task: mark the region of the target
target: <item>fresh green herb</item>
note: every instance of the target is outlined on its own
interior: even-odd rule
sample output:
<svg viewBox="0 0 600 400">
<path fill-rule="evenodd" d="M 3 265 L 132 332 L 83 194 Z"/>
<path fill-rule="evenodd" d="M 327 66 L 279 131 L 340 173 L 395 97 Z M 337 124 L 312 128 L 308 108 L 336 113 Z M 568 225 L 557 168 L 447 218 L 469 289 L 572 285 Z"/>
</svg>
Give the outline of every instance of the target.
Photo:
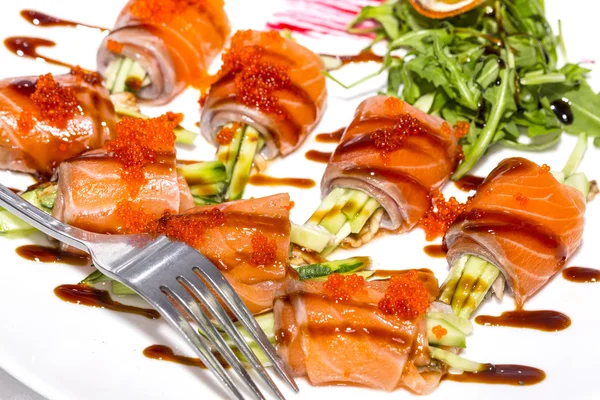
<svg viewBox="0 0 600 400">
<path fill-rule="evenodd" d="M 517 149 L 535 151 L 547 149 L 557 143 L 562 132 L 578 135 L 585 132 L 592 136 L 600 136 L 600 95 L 593 92 L 586 80 L 589 70 L 579 65 L 568 63 L 559 68 L 557 64 L 559 48 L 566 59 L 562 27 L 559 23 L 559 36 L 554 35 L 545 17 L 543 1 L 515 0 L 489 0 L 470 11 L 448 19 L 436 20 L 421 16 L 407 0 L 389 0 L 378 6 L 366 6 L 350 26 L 349 32 L 366 32 L 358 28 L 366 20 L 376 21 L 375 25 L 366 31 L 376 33 L 376 40 L 388 39 L 388 54 L 381 68 L 389 73 L 386 94 L 399 97 L 427 112 L 441 116 L 453 125 L 458 121 L 468 121 L 472 128 L 461 141 L 465 158 L 452 178 L 457 179 L 466 174 L 489 149 L 496 144 Z M 398 51 L 405 51 L 404 58 L 392 57 Z"/>
</svg>

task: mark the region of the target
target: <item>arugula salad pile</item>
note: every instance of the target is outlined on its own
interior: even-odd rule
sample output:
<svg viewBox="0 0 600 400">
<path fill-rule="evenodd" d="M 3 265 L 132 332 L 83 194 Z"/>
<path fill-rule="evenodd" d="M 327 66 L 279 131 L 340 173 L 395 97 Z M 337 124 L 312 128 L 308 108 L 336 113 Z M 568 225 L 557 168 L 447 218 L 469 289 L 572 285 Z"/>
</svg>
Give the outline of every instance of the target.
<svg viewBox="0 0 600 400">
<path fill-rule="evenodd" d="M 545 17 L 543 0 L 500 0 L 488 1 L 466 13 L 442 20 L 430 19 L 421 15 L 405 0 L 388 0 L 380 5 L 364 7 L 349 28 L 350 33 L 374 32 L 374 43 L 386 40 L 388 52 L 380 72 L 388 71 L 386 94 L 399 97 L 431 114 L 439 115 L 453 125 L 460 121 L 470 122 L 470 131 L 461 141 L 465 157 L 452 178 L 457 179 L 465 175 L 493 144 L 528 150 L 544 150 L 557 143 L 563 131 L 574 135 L 585 134 L 596 137 L 594 144 L 600 145 L 600 96 L 593 91 L 585 79 L 590 70 L 580 65 L 567 62 L 559 68 L 558 61 L 559 48 L 563 59 L 567 58 L 561 31 L 556 37 Z M 365 29 L 360 27 L 366 20 L 377 21 L 376 26 Z M 396 55 L 398 50 L 405 50 L 401 58 Z"/>
</svg>

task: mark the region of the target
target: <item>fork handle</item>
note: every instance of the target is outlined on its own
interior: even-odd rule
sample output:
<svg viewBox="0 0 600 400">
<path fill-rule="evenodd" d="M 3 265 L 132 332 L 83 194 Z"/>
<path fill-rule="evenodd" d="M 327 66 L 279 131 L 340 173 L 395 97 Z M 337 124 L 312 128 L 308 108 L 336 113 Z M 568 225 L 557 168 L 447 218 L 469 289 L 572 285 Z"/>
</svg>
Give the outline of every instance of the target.
<svg viewBox="0 0 600 400">
<path fill-rule="evenodd" d="M 0 205 L 8 211 L 37 229 L 62 242 L 85 252 L 89 253 L 88 247 L 80 237 L 86 232 L 63 223 L 37 208 L 19 196 L 15 194 L 5 186 L 0 183 Z"/>
</svg>

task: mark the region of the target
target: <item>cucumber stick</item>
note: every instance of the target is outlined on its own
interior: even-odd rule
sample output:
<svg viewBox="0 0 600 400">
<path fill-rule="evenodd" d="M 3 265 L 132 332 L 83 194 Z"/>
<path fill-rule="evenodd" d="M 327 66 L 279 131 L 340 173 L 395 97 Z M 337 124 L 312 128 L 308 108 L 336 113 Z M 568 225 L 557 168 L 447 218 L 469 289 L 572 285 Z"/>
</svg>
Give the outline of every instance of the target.
<svg viewBox="0 0 600 400">
<path fill-rule="evenodd" d="M 109 64 L 106 70 L 105 75 L 105 86 L 108 90 L 112 92 L 112 88 L 113 88 L 115 83 L 118 71 L 119 71 L 124 59 L 122 58 L 114 58 Z"/>
<path fill-rule="evenodd" d="M 374 198 L 370 198 L 365 204 L 358 214 L 350 223 L 351 232 L 356 234 L 360 232 L 366 223 L 373 214 L 381 207 L 378 201 Z"/>
<path fill-rule="evenodd" d="M 332 261 L 322 263 L 306 265 L 296 268 L 296 272 L 298 273 L 300 280 L 314 279 L 316 278 L 325 277 L 333 273 L 348 274 L 352 274 L 367 268 L 373 263 L 370 257 L 354 257 L 348 259 Z"/>
<path fill-rule="evenodd" d="M 306 224 L 308 225 L 312 224 L 316 225 L 320 223 L 324 216 L 335 206 L 337 202 L 347 191 L 342 188 L 335 188 L 325 197 L 317 209 L 312 215 L 309 219 Z"/>
<path fill-rule="evenodd" d="M 226 167 L 227 181 L 229 182 L 232 174 L 233 168 L 236 162 L 240 148 L 242 138 L 246 130 L 246 125 L 244 125 L 236 130 L 230 143 L 223 146 L 219 146 L 217 153 L 217 160 L 221 161 Z M 233 124 L 228 124 L 223 127 L 223 129 L 230 129 Z"/>
<path fill-rule="evenodd" d="M 427 318 L 427 328 L 428 340 L 431 345 L 445 346 L 449 346 L 462 348 L 466 348 L 466 337 L 464 333 L 445 319 L 439 319 Z"/>
<path fill-rule="evenodd" d="M 190 191 L 193 196 L 202 197 L 208 196 L 212 196 L 220 194 L 225 190 L 227 186 L 226 182 L 217 182 L 215 183 L 210 183 L 199 185 L 190 186 Z"/>
<path fill-rule="evenodd" d="M 137 295 L 137 293 L 125 285 L 117 281 L 112 280 L 111 292 L 116 295 Z"/>
<path fill-rule="evenodd" d="M 225 197 L 229 200 L 236 200 L 241 198 L 249 178 L 249 176 L 257 149 L 257 147 L 260 136 L 259 132 L 250 126 L 246 126 L 238 156 L 232 171 L 231 180 Z"/>
<path fill-rule="evenodd" d="M 294 224 L 292 224 L 290 236 L 290 242 L 302 247 L 313 251 L 319 253 L 334 242 L 335 237 L 325 230 L 318 226 L 301 226 Z"/>
<path fill-rule="evenodd" d="M 348 220 L 353 221 L 358 215 L 358 214 L 370 198 L 367 194 L 361 191 L 353 190 L 350 198 L 341 210 Z"/>
<path fill-rule="evenodd" d="M 456 316 L 455 314 L 444 313 L 440 312 L 429 312 L 425 315 L 427 319 L 437 320 L 441 320 L 446 321 L 458 329 L 466 335 L 470 334 L 473 330 L 473 326 L 470 320 Z"/>
<path fill-rule="evenodd" d="M 128 58 L 124 58 L 116 73 L 114 83 L 111 89 L 111 93 L 120 93 L 125 91 L 126 87 L 126 81 L 129 76 L 129 71 L 133 65 L 133 60 Z"/>
<path fill-rule="evenodd" d="M 488 365 L 475 362 L 465 359 L 448 351 L 438 348 L 434 347 L 430 347 L 431 357 L 438 360 L 443 362 L 449 366 L 458 370 L 469 372 L 475 372 L 484 370 L 488 368 Z"/>
<path fill-rule="evenodd" d="M 227 175 L 225 166 L 221 161 L 215 160 L 217 161 L 203 162 L 185 165 L 179 168 L 180 171 L 190 186 L 195 185 L 207 184 L 219 182 L 225 182 L 227 179 Z"/>
<path fill-rule="evenodd" d="M 337 234 L 345 223 L 347 222 L 347 217 L 342 213 L 342 209 L 350 199 L 354 191 L 348 190 L 339 198 L 334 205 L 329 211 L 322 219 L 319 224 L 333 234 Z"/>
<path fill-rule="evenodd" d="M 53 205 L 56 198 L 56 184 L 49 184 L 46 186 L 37 188 L 33 190 L 21 194 L 21 197 L 39 209 L 49 214 L 53 211 L 44 205 Z M 0 208 L 0 234 L 16 234 L 27 233 L 35 230 L 36 229 L 7 211 Z"/>
</svg>

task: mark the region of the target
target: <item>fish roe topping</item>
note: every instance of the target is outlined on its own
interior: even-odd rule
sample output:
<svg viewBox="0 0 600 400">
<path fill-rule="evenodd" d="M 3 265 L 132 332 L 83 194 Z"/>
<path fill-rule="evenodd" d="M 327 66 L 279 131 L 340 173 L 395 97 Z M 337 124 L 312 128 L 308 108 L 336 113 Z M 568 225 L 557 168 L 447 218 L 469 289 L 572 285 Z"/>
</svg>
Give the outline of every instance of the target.
<svg viewBox="0 0 600 400">
<path fill-rule="evenodd" d="M 17 126 L 20 132 L 25 133 L 26 133 L 30 132 L 33 128 L 35 124 L 32 113 L 28 111 L 22 111 L 19 116 L 17 120 Z"/>
<path fill-rule="evenodd" d="M 424 229 L 428 242 L 439 236 L 443 236 L 454 222 L 466 209 L 470 203 L 470 199 L 465 203 L 461 203 L 453 197 L 446 201 L 442 193 L 436 190 L 430 193 L 431 205 L 424 215 L 419 221 L 420 226 Z"/>
<path fill-rule="evenodd" d="M 528 199 L 527 197 L 522 194 L 522 193 L 519 192 L 515 194 L 515 199 L 519 204 L 524 205 L 527 203 Z"/>
<path fill-rule="evenodd" d="M 550 172 L 551 168 L 546 164 L 544 164 L 540 167 L 539 172 L 541 174 L 545 174 Z"/>
<path fill-rule="evenodd" d="M 334 273 L 329 275 L 327 280 L 323 285 L 323 289 L 325 294 L 336 301 L 345 301 L 350 300 L 351 297 L 356 295 L 365 290 L 365 282 L 366 284 L 365 278 L 357 274 L 345 275 Z"/>
<path fill-rule="evenodd" d="M 379 301 L 378 306 L 384 313 L 395 315 L 407 320 L 413 320 L 426 312 L 430 307 L 429 294 L 420 278 L 417 271 L 412 270 L 404 274 L 392 277 L 383 298 Z"/>
<path fill-rule="evenodd" d="M 106 44 L 107 50 L 114 53 L 119 54 L 121 53 L 124 47 L 124 44 L 116 41 L 112 39 L 108 39 Z"/>
<path fill-rule="evenodd" d="M 397 150 L 402 147 L 405 138 L 423 133 L 424 129 L 421 123 L 416 119 L 407 114 L 403 114 L 398 117 L 396 124 L 390 128 L 377 129 L 372 135 L 373 142 L 377 148 L 386 152 L 391 152 Z"/>
<path fill-rule="evenodd" d="M 213 209 L 184 215 L 168 215 L 163 217 L 159 220 L 151 223 L 147 226 L 147 231 L 152 234 L 163 234 L 170 238 L 184 242 L 193 247 L 197 247 L 202 242 L 203 238 L 207 231 L 224 225 L 226 221 L 226 216 L 218 207 Z"/>
<path fill-rule="evenodd" d="M 447 335 L 448 331 L 441 325 L 437 325 L 432 328 L 432 332 L 438 340 L 440 340 L 445 336 Z"/>
<path fill-rule="evenodd" d="M 458 121 L 454 127 L 455 137 L 458 139 L 465 137 L 468 133 L 470 129 L 470 125 L 468 122 L 464 121 Z"/>
<path fill-rule="evenodd" d="M 130 11 L 133 16 L 142 21 L 151 23 L 164 24 L 169 22 L 178 15 L 185 11 L 189 7 L 194 7 L 201 10 L 205 4 L 205 0 L 135 0 L 131 6 Z"/>
<path fill-rule="evenodd" d="M 258 231 L 254 231 L 252 235 L 251 240 L 252 253 L 251 254 L 251 261 L 254 265 L 259 266 L 263 266 L 272 264 L 276 260 L 277 246 L 274 240 L 267 238 L 265 235 Z"/>
<path fill-rule="evenodd" d="M 404 114 L 405 108 L 405 102 L 395 97 L 388 97 L 384 102 L 384 113 L 390 115 L 395 115 Z"/>
<path fill-rule="evenodd" d="M 69 87 L 64 87 L 55 80 L 51 73 L 39 77 L 36 83 L 36 88 L 35 92 L 31 94 L 30 99 L 40 111 L 41 117 L 45 119 L 55 126 L 64 126 L 68 120 L 74 116 L 79 110 L 79 106 L 77 98 L 73 89 Z"/>
<path fill-rule="evenodd" d="M 227 126 L 223 127 L 216 136 L 216 140 L 219 145 L 224 146 L 230 144 L 236 132 L 243 127 L 243 124 L 235 122 Z"/>
<path fill-rule="evenodd" d="M 264 59 L 265 47 L 258 45 L 251 45 L 247 43 L 252 40 L 253 31 L 238 31 L 232 38 L 230 49 L 222 55 L 223 66 L 217 75 L 217 79 L 232 75 L 234 76 L 234 83 L 238 93 L 238 101 L 247 106 L 256 108 L 262 112 L 277 115 L 285 119 L 285 111 L 279 106 L 278 97 L 274 95 L 275 91 L 289 89 L 292 84 L 285 65 Z M 284 40 L 276 31 L 259 33 L 268 41 L 279 40 Z"/>
<path fill-rule="evenodd" d="M 84 69 L 79 66 L 75 66 L 70 72 L 71 75 L 74 75 L 80 78 L 84 81 L 91 85 L 98 85 L 102 83 L 102 78 L 100 74 L 96 72 Z"/>
<path fill-rule="evenodd" d="M 144 166 L 154 163 L 158 152 L 171 150 L 174 146 L 176 137 L 173 130 L 182 119 L 181 114 L 168 113 L 159 117 L 146 119 L 125 117 L 116 124 L 116 137 L 106 142 L 104 148 L 123 164 L 124 168 L 122 176 L 133 195 L 137 194 L 137 191 L 145 181 Z"/>
<path fill-rule="evenodd" d="M 117 204 L 115 211 L 116 216 L 123 222 L 123 233 L 129 234 L 145 233 L 149 224 L 156 219 L 153 215 L 146 213 L 142 206 L 138 206 L 134 207 L 131 201 L 122 201 Z"/>
</svg>

